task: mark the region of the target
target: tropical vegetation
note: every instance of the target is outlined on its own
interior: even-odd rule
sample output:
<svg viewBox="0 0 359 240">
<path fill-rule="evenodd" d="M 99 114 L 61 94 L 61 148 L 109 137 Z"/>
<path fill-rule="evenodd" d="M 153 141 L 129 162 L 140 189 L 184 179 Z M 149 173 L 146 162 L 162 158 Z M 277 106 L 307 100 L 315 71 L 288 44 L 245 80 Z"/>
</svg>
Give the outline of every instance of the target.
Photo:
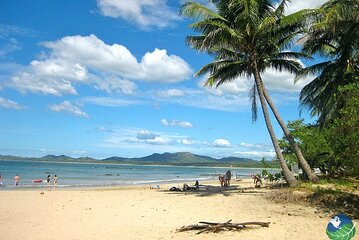
<svg viewBox="0 0 359 240">
<path fill-rule="evenodd" d="M 285 178 L 289 186 L 295 186 L 299 184 L 287 166 L 291 162 L 298 162 L 309 180 L 313 182 L 319 181 L 317 177 L 311 169 L 316 166 L 326 173 L 332 173 L 334 169 L 343 169 L 347 172 L 349 166 L 358 161 L 358 144 L 350 144 L 358 138 L 346 132 L 343 136 L 343 141 L 339 142 L 334 136 L 337 132 L 355 128 L 359 115 L 355 108 L 358 97 L 357 85 L 359 72 L 358 67 L 359 56 L 358 47 L 359 35 L 358 31 L 359 11 L 357 0 L 330 0 L 318 9 L 305 9 L 289 15 L 285 15 L 285 7 L 289 1 L 283 0 L 279 3 L 269 0 L 212 0 L 214 8 L 210 8 L 195 2 L 186 2 L 181 9 L 181 14 L 196 20 L 189 27 L 200 34 L 187 37 L 187 43 L 196 50 L 208 53 L 214 58 L 212 62 L 202 67 L 194 76 L 206 75 L 207 79 L 204 86 L 217 87 L 242 76 L 254 79 L 250 97 L 252 104 L 252 118 L 254 122 L 257 117 L 257 101 L 259 100 L 270 137 Z M 301 90 L 300 100 L 302 107 L 307 107 L 313 116 L 318 116 L 318 125 L 305 125 L 299 121 L 290 123 L 286 126 L 274 104 L 265 86 L 265 81 L 262 77 L 264 71 L 269 68 L 296 73 L 297 79 L 314 74 L 314 79 Z M 284 139 L 279 142 L 275 135 L 269 113 L 268 105 L 284 133 Z M 320 55 L 325 61 L 303 68 L 298 58 L 316 57 Z M 303 47 L 301 52 L 287 51 L 299 37 Z M 352 152 L 354 156 L 348 157 L 348 152 Z M 301 137 L 296 134 L 305 131 Z M 316 141 L 310 138 L 311 134 L 315 137 Z M 342 165 L 346 161 L 351 164 Z M 323 145 L 317 146 L 321 141 Z M 344 151 L 346 155 L 340 154 Z"/>
</svg>

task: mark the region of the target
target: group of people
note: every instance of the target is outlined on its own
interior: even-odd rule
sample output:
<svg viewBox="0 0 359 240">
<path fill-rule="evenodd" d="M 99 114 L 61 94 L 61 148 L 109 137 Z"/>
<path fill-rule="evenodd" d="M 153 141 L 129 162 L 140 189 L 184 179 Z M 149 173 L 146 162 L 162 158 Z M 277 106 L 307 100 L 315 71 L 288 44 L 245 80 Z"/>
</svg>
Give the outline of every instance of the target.
<svg viewBox="0 0 359 240">
<path fill-rule="evenodd" d="M 17 186 L 19 185 L 20 179 L 19 175 L 17 173 L 14 178 L 14 185 Z M 0 187 L 4 187 L 2 176 L 0 173 Z"/>
<path fill-rule="evenodd" d="M 53 179 L 53 183 L 54 187 L 56 187 L 58 182 L 58 178 L 57 175 L 54 175 Z M 48 186 L 52 185 L 51 184 L 51 175 L 48 175 L 46 181 Z"/>
<path fill-rule="evenodd" d="M 219 179 L 221 186 L 222 187 L 226 187 L 230 186 L 230 182 L 232 174 L 230 170 L 229 170 L 223 175 L 219 175 L 218 179 Z"/>
<path fill-rule="evenodd" d="M 17 186 L 18 186 L 20 182 L 20 178 L 19 174 L 16 174 L 13 179 L 14 181 L 14 185 Z M 58 182 L 58 178 L 57 175 L 54 175 L 53 179 L 53 183 L 54 187 L 56 187 Z M 51 175 L 48 175 L 46 179 L 47 185 L 50 186 L 51 184 Z M 3 181 L 1 174 L 0 175 L 0 187 L 3 187 L 4 186 Z"/>
</svg>

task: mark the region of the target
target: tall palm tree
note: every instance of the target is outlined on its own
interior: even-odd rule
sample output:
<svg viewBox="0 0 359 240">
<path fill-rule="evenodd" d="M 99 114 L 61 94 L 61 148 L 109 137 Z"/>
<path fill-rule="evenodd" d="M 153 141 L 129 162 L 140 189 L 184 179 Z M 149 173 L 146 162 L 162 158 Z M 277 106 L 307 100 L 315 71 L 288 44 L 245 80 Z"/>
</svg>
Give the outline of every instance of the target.
<svg viewBox="0 0 359 240">
<path fill-rule="evenodd" d="M 190 25 L 191 28 L 202 33 L 200 36 L 191 36 L 187 37 L 188 44 L 198 50 L 207 52 L 215 56 L 215 61 L 202 67 L 196 74 L 197 76 L 209 73 L 210 75 L 206 82 L 207 86 L 218 86 L 243 75 L 250 77 L 254 77 L 254 84 L 251 92 L 253 119 L 256 120 L 256 98 L 259 97 L 268 131 L 270 135 L 275 151 L 280 162 L 286 180 L 291 187 L 297 185 L 297 181 L 288 169 L 282 154 L 269 117 L 266 100 L 270 104 L 271 108 L 276 110 L 265 89 L 261 74 L 265 69 L 269 67 L 281 70 L 288 70 L 291 72 L 297 72 L 301 67 L 298 61 L 292 60 L 303 55 L 299 53 L 289 52 L 282 51 L 290 46 L 294 38 L 302 26 L 301 21 L 297 21 L 301 14 L 295 14 L 290 17 L 284 17 L 283 11 L 287 1 L 283 0 L 276 8 L 271 0 L 212 0 L 217 9 L 214 11 L 194 2 L 189 2 L 183 5 L 182 10 L 183 15 L 199 19 L 198 21 Z"/>
<path fill-rule="evenodd" d="M 313 23 L 304 37 L 303 51 L 308 54 L 317 54 L 325 58 L 325 61 L 315 64 L 304 69 L 299 72 L 297 79 L 310 74 L 318 75 L 312 81 L 303 88 L 300 95 L 300 99 L 302 107 L 307 107 L 311 110 L 311 114 L 319 116 L 318 120 L 321 125 L 327 123 L 340 108 L 339 93 L 338 91 L 339 87 L 358 81 L 359 71 L 359 0 L 330 0 L 321 6 L 321 8 L 315 11 L 313 15 Z"/>
<path fill-rule="evenodd" d="M 298 161 L 300 164 L 302 168 L 307 175 L 309 180 L 314 183 L 319 181 L 319 179 L 316 175 L 312 170 L 310 166 L 304 157 L 300 148 L 298 144 L 297 143 L 281 117 L 272 100 L 270 96 L 265 88 L 263 88 L 263 92 L 267 102 L 271 109 L 277 121 L 281 127 L 286 137 L 292 148 L 293 149 Z"/>
</svg>

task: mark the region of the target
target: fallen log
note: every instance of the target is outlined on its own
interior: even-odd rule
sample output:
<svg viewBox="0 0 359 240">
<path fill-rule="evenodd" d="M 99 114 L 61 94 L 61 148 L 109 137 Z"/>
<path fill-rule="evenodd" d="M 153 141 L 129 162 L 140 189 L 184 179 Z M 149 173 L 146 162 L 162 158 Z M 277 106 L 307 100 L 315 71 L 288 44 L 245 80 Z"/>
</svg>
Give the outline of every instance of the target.
<svg viewBox="0 0 359 240">
<path fill-rule="evenodd" d="M 179 232 L 194 230 L 201 230 L 196 234 L 200 234 L 206 232 L 212 232 L 217 233 L 221 231 L 228 230 L 241 230 L 245 228 L 252 228 L 253 226 L 264 227 L 269 227 L 270 222 L 256 222 L 258 221 L 252 222 L 232 223 L 232 219 L 222 223 L 208 222 L 202 221 L 198 223 L 200 224 L 184 226 L 176 230 Z"/>
</svg>

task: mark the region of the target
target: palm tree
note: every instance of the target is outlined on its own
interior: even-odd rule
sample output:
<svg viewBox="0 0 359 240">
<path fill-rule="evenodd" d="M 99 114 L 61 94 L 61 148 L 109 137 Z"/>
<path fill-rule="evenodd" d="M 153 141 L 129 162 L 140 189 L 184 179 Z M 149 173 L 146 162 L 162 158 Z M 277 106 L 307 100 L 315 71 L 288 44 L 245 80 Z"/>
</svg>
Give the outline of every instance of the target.
<svg viewBox="0 0 359 240">
<path fill-rule="evenodd" d="M 277 121 L 281 127 L 286 137 L 292 148 L 293 149 L 298 161 L 300 164 L 302 168 L 307 175 L 309 180 L 312 182 L 318 182 L 319 180 L 315 173 L 312 170 L 310 166 L 304 157 L 301 150 L 285 123 L 282 119 L 279 113 L 269 95 L 264 87 L 263 88 L 263 92 L 268 104 L 270 107 Z"/>
<path fill-rule="evenodd" d="M 292 60 L 304 55 L 299 53 L 282 51 L 290 46 L 294 38 L 302 27 L 302 22 L 297 20 L 301 14 L 294 14 L 289 17 L 284 17 L 283 11 L 287 1 L 283 0 L 276 8 L 271 0 L 212 0 L 218 11 L 213 11 L 198 3 L 190 2 L 183 5 L 182 10 L 183 15 L 198 19 L 199 21 L 190 25 L 191 28 L 202 33 L 200 36 L 191 36 L 187 37 L 188 44 L 200 51 L 205 51 L 215 56 L 215 61 L 202 67 L 196 74 L 197 76 L 209 73 L 210 75 L 205 85 L 217 87 L 240 76 L 254 77 L 254 84 L 251 92 L 253 120 L 257 118 L 256 109 L 256 98 L 259 97 L 268 131 L 270 135 L 275 151 L 280 162 L 286 180 L 291 187 L 297 185 L 297 181 L 288 169 L 282 154 L 269 117 L 266 100 L 269 103 L 271 108 L 277 113 L 273 103 L 269 97 L 265 89 L 261 74 L 265 69 L 269 67 L 281 70 L 285 69 L 291 72 L 296 72 L 302 67 L 298 61 Z M 276 114 L 279 120 L 279 114 Z"/>
<path fill-rule="evenodd" d="M 302 107 L 307 107 L 311 110 L 311 114 L 319 116 L 318 121 L 320 125 L 323 125 L 331 120 L 341 106 L 338 89 L 342 86 L 358 81 L 359 71 L 359 0 L 330 0 L 313 13 L 313 23 L 309 29 L 307 35 L 303 37 L 304 42 L 303 51 L 309 55 L 317 54 L 325 58 L 325 61 L 313 65 L 302 70 L 298 74 L 297 79 L 301 77 L 313 74 L 317 75 L 312 81 L 303 88 L 300 95 L 300 99 Z"/>
</svg>

